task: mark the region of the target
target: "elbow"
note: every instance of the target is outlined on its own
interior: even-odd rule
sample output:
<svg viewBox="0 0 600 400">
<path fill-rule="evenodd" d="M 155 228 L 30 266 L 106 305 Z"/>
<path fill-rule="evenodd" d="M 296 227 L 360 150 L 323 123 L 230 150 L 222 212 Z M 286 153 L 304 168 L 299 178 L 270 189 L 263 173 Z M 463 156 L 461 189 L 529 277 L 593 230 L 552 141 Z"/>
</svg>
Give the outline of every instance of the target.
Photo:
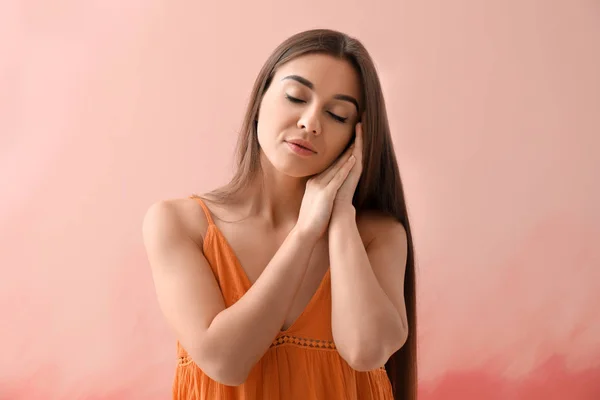
<svg viewBox="0 0 600 400">
<path fill-rule="evenodd" d="M 408 333 L 404 330 L 403 333 L 389 340 L 371 341 L 367 344 L 358 344 L 344 351 L 338 349 L 341 355 L 352 369 L 361 372 L 370 371 L 384 366 L 391 356 L 403 346 L 407 342 Z"/>
<path fill-rule="evenodd" d="M 337 345 L 337 349 L 340 355 L 352 369 L 361 372 L 369 371 L 383 366 L 386 362 L 384 349 L 380 342 L 366 341 L 355 341 L 354 343 L 342 342 Z"/>
<path fill-rule="evenodd" d="M 197 352 L 192 357 L 197 366 L 211 379 L 221 384 L 228 386 L 239 386 L 246 382 L 249 375 L 249 371 L 243 369 L 238 360 L 228 358 L 223 356 L 204 354 Z"/>
<path fill-rule="evenodd" d="M 240 373 L 232 371 L 229 367 L 221 368 L 213 368 L 208 371 L 203 370 L 207 376 L 217 382 L 227 386 L 238 386 L 244 384 L 248 378 L 248 374 Z"/>
<path fill-rule="evenodd" d="M 369 351 L 366 349 L 362 349 L 347 354 L 342 356 L 348 364 L 352 369 L 360 372 L 364 372 L 373 370 L 383 366 L 388 359 L 383 357 L 383 351 L 376 349 Z"/>
</svg>

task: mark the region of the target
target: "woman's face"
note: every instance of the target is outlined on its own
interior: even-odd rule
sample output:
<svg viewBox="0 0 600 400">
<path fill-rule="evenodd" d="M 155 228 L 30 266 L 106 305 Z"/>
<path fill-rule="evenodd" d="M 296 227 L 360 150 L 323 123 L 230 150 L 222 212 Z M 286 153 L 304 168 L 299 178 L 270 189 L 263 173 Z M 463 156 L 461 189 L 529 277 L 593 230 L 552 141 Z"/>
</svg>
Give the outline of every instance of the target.
<svg viewBox="0 0 600 400">
<path fill-rule="evenodd" d="M 269 87 L 264 95 L 259 109 L 258 126 L 258 140 L 263 154 L 278 171 L 293 177 L 307 177 L 321 172 L 334 162 L 353 138 L 355 126 L 359 117 L 357 108 L 361 90 L 359 76 L 349 62 L 323 54 L 309 54 L 294 59 L 283 65 L 277 70 Z M 310 147 L 312 151 L 303 148 Z"/>
</svg>

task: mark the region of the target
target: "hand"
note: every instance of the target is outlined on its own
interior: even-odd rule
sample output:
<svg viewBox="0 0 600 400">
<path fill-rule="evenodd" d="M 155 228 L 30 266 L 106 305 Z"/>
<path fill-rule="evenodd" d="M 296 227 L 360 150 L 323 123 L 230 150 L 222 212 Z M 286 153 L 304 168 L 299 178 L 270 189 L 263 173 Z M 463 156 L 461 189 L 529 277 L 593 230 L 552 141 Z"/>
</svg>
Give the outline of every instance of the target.
<svg viewBox="0 0 600 400">
<path fill-rule="evenodd" d="M 334 208 L 342 208 L 348 206 L 352 207 L 352 200 L 358 184 L 362 171 L 363 147 L 363 136 L 362 121 L 356 124 L 356 134 L 354 143 L 352 147 L 352 154 L 356 160 L 347 178 L 337 192 L 337 193 L 334 203 Z"/>
<path fill-rule="evenodd" d="M 305 190 L 301 205 L 296 229 L 314 240 L 318 240 L 324 234 L 328 227 L 335 199 L 339 189 L 347 178 L 356 161 L 351 147 L 333 163 L 333 164 L 324 171 L 312 177 L 307 181 Z"/>
</svg>

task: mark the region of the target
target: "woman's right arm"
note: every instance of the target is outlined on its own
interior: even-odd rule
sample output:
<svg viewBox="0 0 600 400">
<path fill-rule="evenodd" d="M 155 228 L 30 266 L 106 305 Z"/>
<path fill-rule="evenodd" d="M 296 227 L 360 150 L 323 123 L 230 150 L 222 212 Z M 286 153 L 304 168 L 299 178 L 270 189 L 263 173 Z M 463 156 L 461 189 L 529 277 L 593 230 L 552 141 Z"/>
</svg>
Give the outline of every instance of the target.
<svg viewBox="0 0 600 400">
<path fill-rule="evenodd" d="M 245 381 L 252 368 L 265 353 L 280 330 L 305 273 L 311 255 L 318 238 L 294 227 L 257 280 L 243 297 L 230 307 L 226 309 L 219 287 L 199 245 L 187 231 L 175 204 L 163 200 L 151 206 L 144 217 L 143 228 L 144 242 L 152 272 L 159 304 L 167 320 L 185 349 L 197 365 L 211 378 L 226 385 L 239 385 Z"/>
</svg>

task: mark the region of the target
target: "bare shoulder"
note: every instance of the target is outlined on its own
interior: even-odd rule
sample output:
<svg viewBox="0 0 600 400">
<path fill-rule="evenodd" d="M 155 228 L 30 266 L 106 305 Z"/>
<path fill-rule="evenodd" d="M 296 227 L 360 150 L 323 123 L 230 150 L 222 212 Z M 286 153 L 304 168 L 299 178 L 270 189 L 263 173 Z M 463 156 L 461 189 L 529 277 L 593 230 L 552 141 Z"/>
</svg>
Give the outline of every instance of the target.
<svg viewBox="0 0 600 400">
<path fill-rule="evenodd" d="M 406 243 L 407 239 L 407 233 L 402 223 L 392 216 L 376 210 L 369 210 L 367 211 L 363 211 L 357 214 L 357 226 L 365 244 L 367 247 L 375 238 L 387 238 L 399 244 L 401 242 Z"/>
<path fill-rule="evenodd" d="M 170 199 L 160 200 L 150 205 L 144 215 L 142 227 L 144 239 L 146 243 L 150 242 L 159 237 L 165 239 L 186 236 L 201 246 L 203 238 L 208 226 L 208 222 L 202 209 L 195 199 L 187 198 Z"/>
</svg>

